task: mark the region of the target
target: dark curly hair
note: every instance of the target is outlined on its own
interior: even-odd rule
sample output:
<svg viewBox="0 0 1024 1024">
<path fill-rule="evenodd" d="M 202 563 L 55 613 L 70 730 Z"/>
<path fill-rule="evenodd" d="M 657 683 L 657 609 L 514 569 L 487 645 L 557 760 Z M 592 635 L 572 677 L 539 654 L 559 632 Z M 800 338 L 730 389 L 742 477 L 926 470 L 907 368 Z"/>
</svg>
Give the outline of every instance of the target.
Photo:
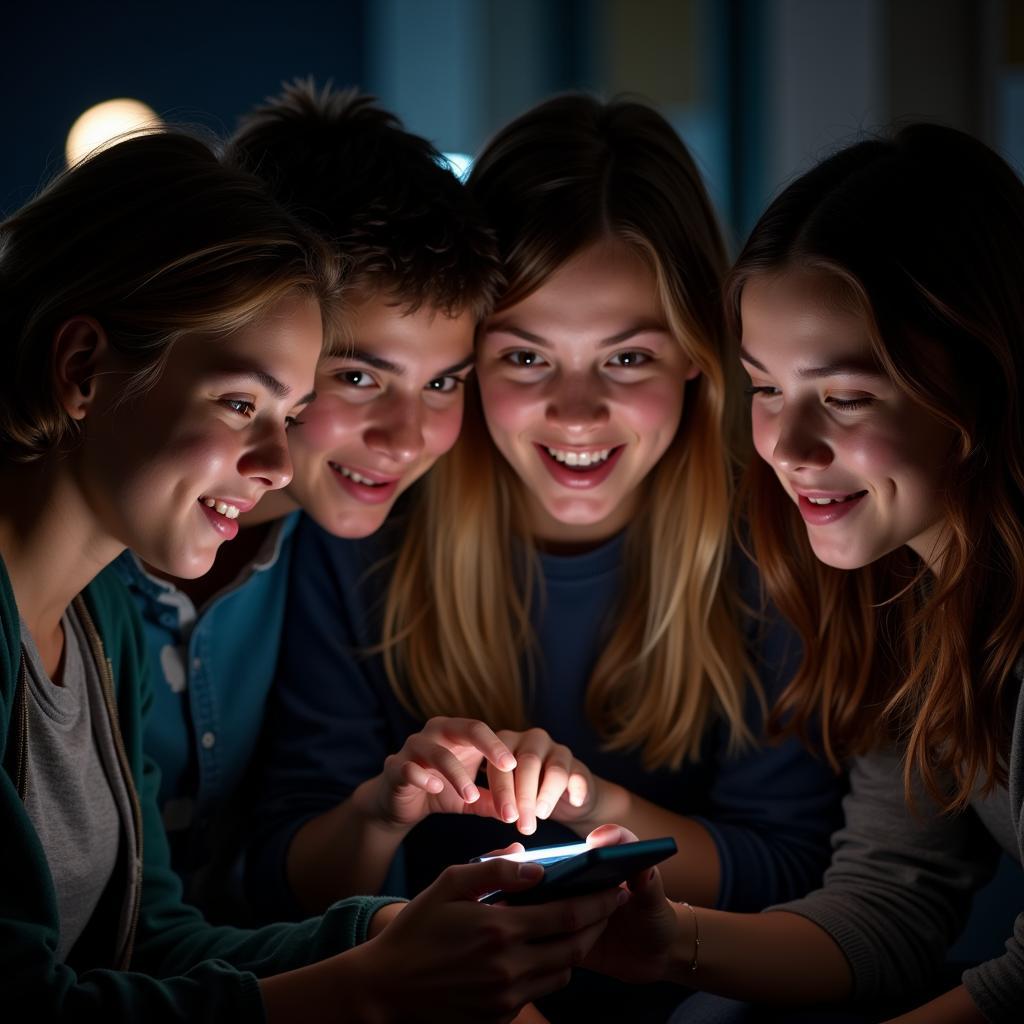
<svg viewBox="0 0 1024 1024">
<path fill-rule="evenodd" d="M 427 305 L 453 315 L 469 310 L 478 320 L 490 311 L 502 280 L 494 242 L 474 201 L 430 142 L 405 130 L 399 118 L 378 106 L 376 99 L 355 89 L 337 90 L 328 85 L 318 91 L 312 80 L 295 80 L 244 118 L 228 142 L 224 158 L 259 175 L 296 214 L 335 241 L 349 264 L 350 282 L 356 287 L 385 291 L 410 312 Z"/>
</svg>

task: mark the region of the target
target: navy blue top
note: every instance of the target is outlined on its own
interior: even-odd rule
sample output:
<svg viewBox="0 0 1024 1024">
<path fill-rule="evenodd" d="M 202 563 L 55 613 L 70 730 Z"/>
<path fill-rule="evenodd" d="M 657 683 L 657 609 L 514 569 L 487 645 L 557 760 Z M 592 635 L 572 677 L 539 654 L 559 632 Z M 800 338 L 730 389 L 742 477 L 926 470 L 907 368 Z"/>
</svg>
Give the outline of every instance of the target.
<svg viewBox="0 0 1024 1024">
<path fill-rule="evenodd" d="M 699 763 L 685 762 L 679 770 L 645 771 L 638 752 L 608 752 L 583 713 L 585 686 L 614 614 L 621 579 L 623 539 L 622 535 L 583 555 L 541 557 L 545 596 L 533 618 L 540 652 L 528 720 L 565 744 L 595 773 L 673 811 L 699 820 L 711 833 L 722 861 L 718 907 L 750 911 L 804 893 L 817 884 L 829 857 L 829 834 L 838 825 L 840 784 L 831 771 L 795 742 L 753 748 L 731 757 L 727 752 L 728 727 L 718 720 L 707 729 Z M 290 841 L 300 826 L 346 798 L 360 783 L 380 772 L 385 758 L 425 723 L 402 709 L 386 678 L 380 658 L 362 653 L 376 641 L 388 568 L 382 565 L 401 528 L 395 523 L 373 538 L 357 541 L 334 538 L 305 519 L 297 531 L 278 677 L 272 696 L 265 770 L 247 862 L 249 897 L 263 915 L 285 918 L 300 913 L 285 883 L 285 858 Z M 471 816 L 433 815 L 413 829 L 403 845 L 408 893 L 429 884 L 443 868 L 521 838 L 512 825 Z M 748 625 L 748 641 L 770 701 L 798 665 L 799 645 L 794 633 L 778 619 Z M 541 822 L 529 845 L 578 841 L 577 835 L 558 823 Z M 761 713 L 752 694 L 746 717 L 756 736 L 761 732 Z M 387 885 L 392 892 L 401 877 L 393 871 Z"/>
</svg>

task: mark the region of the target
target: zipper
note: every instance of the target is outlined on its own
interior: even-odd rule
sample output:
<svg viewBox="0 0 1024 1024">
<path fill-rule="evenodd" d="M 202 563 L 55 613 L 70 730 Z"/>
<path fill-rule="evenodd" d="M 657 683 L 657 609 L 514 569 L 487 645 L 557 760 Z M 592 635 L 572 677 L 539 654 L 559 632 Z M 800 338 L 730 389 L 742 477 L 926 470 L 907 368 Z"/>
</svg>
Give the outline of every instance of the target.
<svg viewBox="0 0 1024 1024">
<path fill-rule="evenodd" d="M 28 724 L 27 670 L 23 648 L 20 653 L 20 665 L 18 677 L 15 715 L 17 719 L 13 762 L 15 773 L 14 781 L 19 798 L 24 804 L 27 796 Z"/>
<path fill-rule="evenodd" d="M 101 638 L 82 596 L 78 595 L 74 600 L 74 605 L 82 623 L 92 651 L 93 658 L 101 679 L 105 703 L 118 760 L 131 804 L 134 830 L 137 882 L 134 888 L 132 910 L 123 954 L 119 967 L 122 971 L 128 969 L 132 957 L 140 910 L 143 875 L 143 840 L 141 806 L 132 775 L 120 727 L 116 704 L 113 665 L 105 653 Z"/>
</svg>

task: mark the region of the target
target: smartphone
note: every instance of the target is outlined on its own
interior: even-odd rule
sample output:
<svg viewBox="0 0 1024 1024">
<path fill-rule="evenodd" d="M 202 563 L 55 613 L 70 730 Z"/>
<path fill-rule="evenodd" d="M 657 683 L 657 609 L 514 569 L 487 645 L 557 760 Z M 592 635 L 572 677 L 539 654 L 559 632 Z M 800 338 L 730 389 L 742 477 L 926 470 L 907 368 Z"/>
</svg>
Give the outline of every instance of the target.
<svg viewBox="0 0 1024 1024">
<path fill-rule="evenodd" d="M 496 891 L 481 897 L 480 902 L 491 903 L 504 902 L 509 905 L 529 905 L 586 894 L 613 887 L 639 872 L 653 866 L 678 852 L 675 840 L 668 837 L 610 846 L 591 847 L 584 843 L 542 847 L 501 857 L 518 862 L 534 861 L 545 867 L 544 877 L 536 886 L 521 892 Z M 480 861 L 496 859 L 490 855 L 474 859 Z"/>
</svg>

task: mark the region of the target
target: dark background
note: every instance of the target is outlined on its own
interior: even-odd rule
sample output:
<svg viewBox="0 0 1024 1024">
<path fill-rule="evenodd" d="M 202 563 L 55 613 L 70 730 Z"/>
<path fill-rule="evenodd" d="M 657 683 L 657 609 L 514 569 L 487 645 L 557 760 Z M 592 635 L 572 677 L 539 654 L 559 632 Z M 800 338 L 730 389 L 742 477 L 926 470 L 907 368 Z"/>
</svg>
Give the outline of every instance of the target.
<svg viewBox="0 0 1024 1024">
<path fill-rule="evenodd" d="M 65 136 L 76 117 L 93 104 L 124 95 L 144 101 L 167 120 L 203 125 L 219 134 L 231 131 L 241 113 L 297 75 L 361 86 L 376 94 L 414 129 L 446 150 L 472 154 L 500 124 L 551 92 L 582 87 L 607 95 L 633 91 L 658 106 L 691 145 L 734 240 L 742 235 L 777 186 L 833 147 L 895 118 L 932 118 L 972 131 L 1020 164 L 1024 160 L 1024 4 L 1017 0 L 370 0 L 135 3 L 26 3 L 0 2 L 0 212 L 11 212 L 62 166 Z"/>
</svg>

